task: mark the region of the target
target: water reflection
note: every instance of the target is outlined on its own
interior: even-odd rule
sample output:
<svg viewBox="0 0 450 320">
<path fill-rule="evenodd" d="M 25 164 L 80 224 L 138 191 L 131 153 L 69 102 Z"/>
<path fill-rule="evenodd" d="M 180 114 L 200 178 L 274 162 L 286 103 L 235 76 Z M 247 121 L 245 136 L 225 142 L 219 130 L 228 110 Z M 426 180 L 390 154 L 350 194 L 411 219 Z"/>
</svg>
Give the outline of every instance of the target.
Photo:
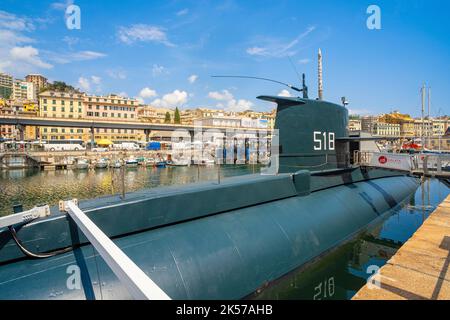
<svg viewBox="0 0 450 320">
<path fill-rule="evenodd" d="M 18 170 L 0 171 L 0 216 L 12 213 L 12 205 L 20 203 L 27 209 L 39 204 L 45 204 L 56 205 L 59 200 L 72 198 L 89 199 L 105 195 L 121 193 L 122 177 L 120 169 L 85 170 L 68 170 L 42 171 L 34 169 L 20 169 Z M 217 179 L 217 167 L 202 167 L 193 166 L 189 167 L 178 167 L 156 168 L 148 167 L 129 168 L 124 171 L 125 188 L 127 192 L 135 191 L 141 189 L 176 184 L 187 184 L 199 181 L 213 180 Z M 260 167 L 244 166 L 222 165 L 221 170 L 221 176 L 226 177 L 251 173 Z"/>
<path fill-rule="evenodd" d="M 408 199 L 388 217 L 363 235 L 341 246 L 316 262 L 302 269 L 296 270 L 262 291 L 251 298 L 258 299 L 296 299 L 319 300 L 350 299 L 366 282 L 376 269 L 384 265 L 395 253 L 402 244 L 407 241 L 441 201 L 450 193 L 450 189 L 441 182 L 435 179 L 427 179 L 417 190 L 415 194 Z"/>
</svg>

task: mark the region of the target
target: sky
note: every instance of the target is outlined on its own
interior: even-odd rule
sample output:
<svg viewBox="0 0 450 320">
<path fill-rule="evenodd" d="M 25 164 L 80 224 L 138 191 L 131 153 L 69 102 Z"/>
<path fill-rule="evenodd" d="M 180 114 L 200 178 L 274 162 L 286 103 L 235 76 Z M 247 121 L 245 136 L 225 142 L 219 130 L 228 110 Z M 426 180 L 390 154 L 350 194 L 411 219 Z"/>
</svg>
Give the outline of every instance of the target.
<svg viewBox="0 0 450 320">
<path fill-rule="evenodd" d="M 259 95 L 299 95 L 287 88 L 271 82 L 230 78 L 212 78 L 211 75 L 243 75 L 269 78 L 299 86 L 301 73 L 305 72 L 310 98 L 317 98 L 317 50 L 321 48 L 323 56 L 324 99 L 338 104 L 342 96 L 347 96 L 349 112 L 359 114 L 380 114 L 396 110 L 416 116 L 420 115 L 420 87 L 424 84 L 431 88 L 431 116 L 450 114 L 450 1 L 374 0 L 271 1 L 261 0 L 174 1 L 102 0 L 91 1 L 0 0 L 0 71 L 10 73 L 16 78 L 22 78 L 29 73 L 40 73 L 52 81 L 64 81 L 89 93 L 106 95 L 112 93 L 135 97 L 145 103 L 160 107 L 179 107 L 183 109 L 199 107 L 219 108 L 234 111 L 248 110 L 269 111 L 274 107 L 271 103 L 255 99 Z M 65 22 L 74 15 L 66 15 L 66 8 L 73 4 L 80 8 L 80 29 L 69 29 Z M 373 14 L 366 11 L 371 4 L 380 7 L 380 29 L 369 29 L 366 22 Z"/>
</svg>

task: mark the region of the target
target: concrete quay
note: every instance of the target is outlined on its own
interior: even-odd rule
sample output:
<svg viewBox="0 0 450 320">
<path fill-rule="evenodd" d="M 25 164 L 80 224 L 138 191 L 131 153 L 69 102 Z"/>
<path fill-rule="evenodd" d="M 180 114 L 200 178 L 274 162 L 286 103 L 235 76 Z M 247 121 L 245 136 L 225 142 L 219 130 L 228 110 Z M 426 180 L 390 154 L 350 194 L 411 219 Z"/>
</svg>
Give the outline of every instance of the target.
<svg viewBox="0 0 450 320">
<path fill-rule="evenodd" d="M 374 275 L 371 281 L 358 291 L 358 293 L 351 300 L 450 300 L 450 194 L 436 209 L 415 233 L 379 271 L 378 275 Z"/>
</svg>

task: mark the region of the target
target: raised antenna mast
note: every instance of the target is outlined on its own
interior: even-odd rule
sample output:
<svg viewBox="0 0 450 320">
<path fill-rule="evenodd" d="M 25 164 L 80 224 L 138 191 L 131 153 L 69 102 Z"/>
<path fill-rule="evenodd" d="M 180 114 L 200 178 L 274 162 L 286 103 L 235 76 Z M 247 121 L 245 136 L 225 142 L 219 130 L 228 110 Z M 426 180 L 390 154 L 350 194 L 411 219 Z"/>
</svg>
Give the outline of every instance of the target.
<svg viewBox="0 0 450 320">
<path fill-rule="evenodd" d="M 305 73 L 303 73 L 302 76 L 302 85 L 303 97 L 304 99 L 308 99 L 308 87 L 306 86 L 305 77 Z"/>
<path fill-rule="evenodd" d="M 293 90 L 300 92 L 304 91 L 303 90 L 289 84 L 284 83 L 279 81 L 266 78 L 255 77 L 251 76 L 244 76 L 226 75 L 214 75 L 210 77 L 219 78 L 237 78 L 252 79 L 268 81 L 276 83 L 281 84 L 288 87 Z"/>
<path fill-rule="evenodd" d="M 322 53 L 320 48 L 319 47 L 318 54 L 318 100 L 323 100 L 323 82 L 322 65 Z"/>
</svg>

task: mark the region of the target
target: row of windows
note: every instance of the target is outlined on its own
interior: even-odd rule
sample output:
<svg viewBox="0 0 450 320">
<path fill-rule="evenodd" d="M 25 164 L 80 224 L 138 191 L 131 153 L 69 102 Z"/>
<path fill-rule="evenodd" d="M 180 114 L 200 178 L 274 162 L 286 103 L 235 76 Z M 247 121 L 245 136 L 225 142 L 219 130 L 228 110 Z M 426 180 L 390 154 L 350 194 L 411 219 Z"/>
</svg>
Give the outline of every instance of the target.
<svg viewBox="0 0 450 320">
<path fill-rule="evenodd" d="M 83 129 L 77 129 L 69 128 L 71 129 L 61 128 L 62 129 L 54 128 L 50 128 L 44 127 L 43 130 L 44 133 L 50 132 L 53 133 L 59 133 L 57 132 L 66 133 L 75 133 L 73 132 L 79 133 L 83 133 Z M 116 129 L 108 129 L 105 128 L 101 129 L 97 128 L 95 129 L 96 133 L 101 133 L 99 132 L 108 133 L 109 131 L 114 134 Z M 117 133 L 125 133 L 129 133 L 134 134 L 136 130 L 132 129 L 117 129 Z"/>
<path fill-rule="evenodd" d="M 87 116 L 90 117 L 96 116 L 94 117 L 100 117 L 100 112 L 87 112 Z M 108 117 L 108 113 L 106 112 L 102 112 L 101 115 L 102 118 Z M 117 113 L 117 117 L 120 118 L 122 118 L 122 114 L 121 113 Z M 115 113 L 110 113 L 110 117 L 114 118 L 115 117 Z M 124 113 L 126 114 L 123 114 L 123 118 L 128 118 L 128 114 Z M 130 118 L 134 118 L 134 114 L 132 114 L 131 113 Z"/>
<path fill-rule="evenodd" d="M 74 133 L 75 131 L 76 130 L 76 133 L 83 133 L 83 129 L 77 129 L 70 128 L 72 129 L 67 129 L 67 132 Z M 58 133 L 59 128 L 50 128 L 50 132 L 53 133 Z M 47 133 L 49 128 L 43 128 L 43 132 L 46 133 Z M 61 132 L 64 133 L 66 132 L 66 128 L 61 128 Z"/>
<path fill-rule="evenodd" d="M 82 110 L 81 108 L 75 109 L 72 107 L 68 109 L 67 108 L 68 112 L 74 113 L 73 112 L 75 111 L 73 110 L 78 110 L 79 114 L 80 112 L 81 114 Z M 44 105 L 43 107 L 43 111 L 46 112 L 48 110 L 47 106 Z M 56 112 L 57 108 L 56 106 L 53 106 L 52 109 L 53 112 Z M 61 107 L 61 112 L 66 112 L 66 109 L 65 107 Z"/>
<path fill-rule="evenodd" d="M 57 116 L 52 114 L 47 115 L 45 112 L 43 115 L 44 118 L 65 118 L 65 115 L 63 114 Z M 74 118 L 74 115 L 70 114 L 66 117 L 69 118 Z M 81 113 L 80 115 L 79 113 L 76 118 L 81 119 L 82 117 Z"/>
<path fill-rule="evenodd" d="M 105 139 L 124 140 L 135 140 L 135 137 L 131 136 L 95 136 L 95 139 Z M 50 140 L 66 140 L 66 136 L 60 135 L 62 136 L 51 135 L 50 138 Z M 70 139 L 82 139 L 82 136 L 70 136 Z M 42 140 L 48 140 L 49 135 L 42 135 Z"/>
<path fill-rule="evenodd" d="M 120 104 L 126 104 L 129 102 L 126 100 L 117 100 L 117 103 Z M 116 100 L 112 99 L 109 101 L 114 104 Z M 88 99 L 89 102 L 93 101 L 93 100 L 90 96 Z M 104 103 L 105 102 L 108 102 L 108 99 L 104 99 L 106 98 L 102 99 Z M 100 102 L 100 98 L 96 98 L 95 101 Z M 128 101 L 132 104 L 130 105 L 134 105 L 134 101 Z"/>
<path fill-rule="evenodd" d="M 95 106 L 96 110 L 100 110 L 101 107 L 103 107 L 103 110 L 107 110 L 124 111 L 134 112 L 135 110 L 135 108 L 128 107 L 110 106 L 103 106 L 97 105 Z M 92 110 L 93 106 L 92 105 L 88 105 L 88 109 L 91 110 Z"/>
<path fill-rule="evenodd" d="M 96 128 L 96 133 L 100 133 L 101 131 L 99 130 L 102 130 L 103 133 L 107 133 L 108 131 L 109 130 L 110 130 L 111 133 L 115 133 L 115 131 L 116 129 L 103 129 Z M 133 129 L 123 129 L 123 133 L 129 133 L 134 134 L 135 132 L 135 130 Z M 117 128 L 117 133 L 122 133 L 122 129 L 118 129 Z"/>
<path fill-rule="evenodd" d="M 74 101 L 70 100 L 69 103 L 70 106 L 73 106 L 74 105 Z M 61 100 L 61 104 L 60 102 L 61 105 L 65 105 L 65 100 Z M 43 99 L 43 104 L 47 104 L 47 99 Z M 54 105 L 56 104 L 56 100 L 52 100 L 52 104 Z M 81 101 L 78 101 L 78 106 L 81 106 L 82 102 L 81 104 Z"/>
<path fill-rule="evenodd" d="M 82 136 L 70 136 L 70 139 L 82 139 Z M 50 136 L 50 140 L 58 140 L 58 136 L 56 136 L 52 135 L 54 136 Z M 48 136 L 47 135 L 43 135 L 41 138 L 44 140 L 48 140 Z M 66 140 L 65 136 L 60 136 L 59 139 L 62 140 Z"/>
</svg>

